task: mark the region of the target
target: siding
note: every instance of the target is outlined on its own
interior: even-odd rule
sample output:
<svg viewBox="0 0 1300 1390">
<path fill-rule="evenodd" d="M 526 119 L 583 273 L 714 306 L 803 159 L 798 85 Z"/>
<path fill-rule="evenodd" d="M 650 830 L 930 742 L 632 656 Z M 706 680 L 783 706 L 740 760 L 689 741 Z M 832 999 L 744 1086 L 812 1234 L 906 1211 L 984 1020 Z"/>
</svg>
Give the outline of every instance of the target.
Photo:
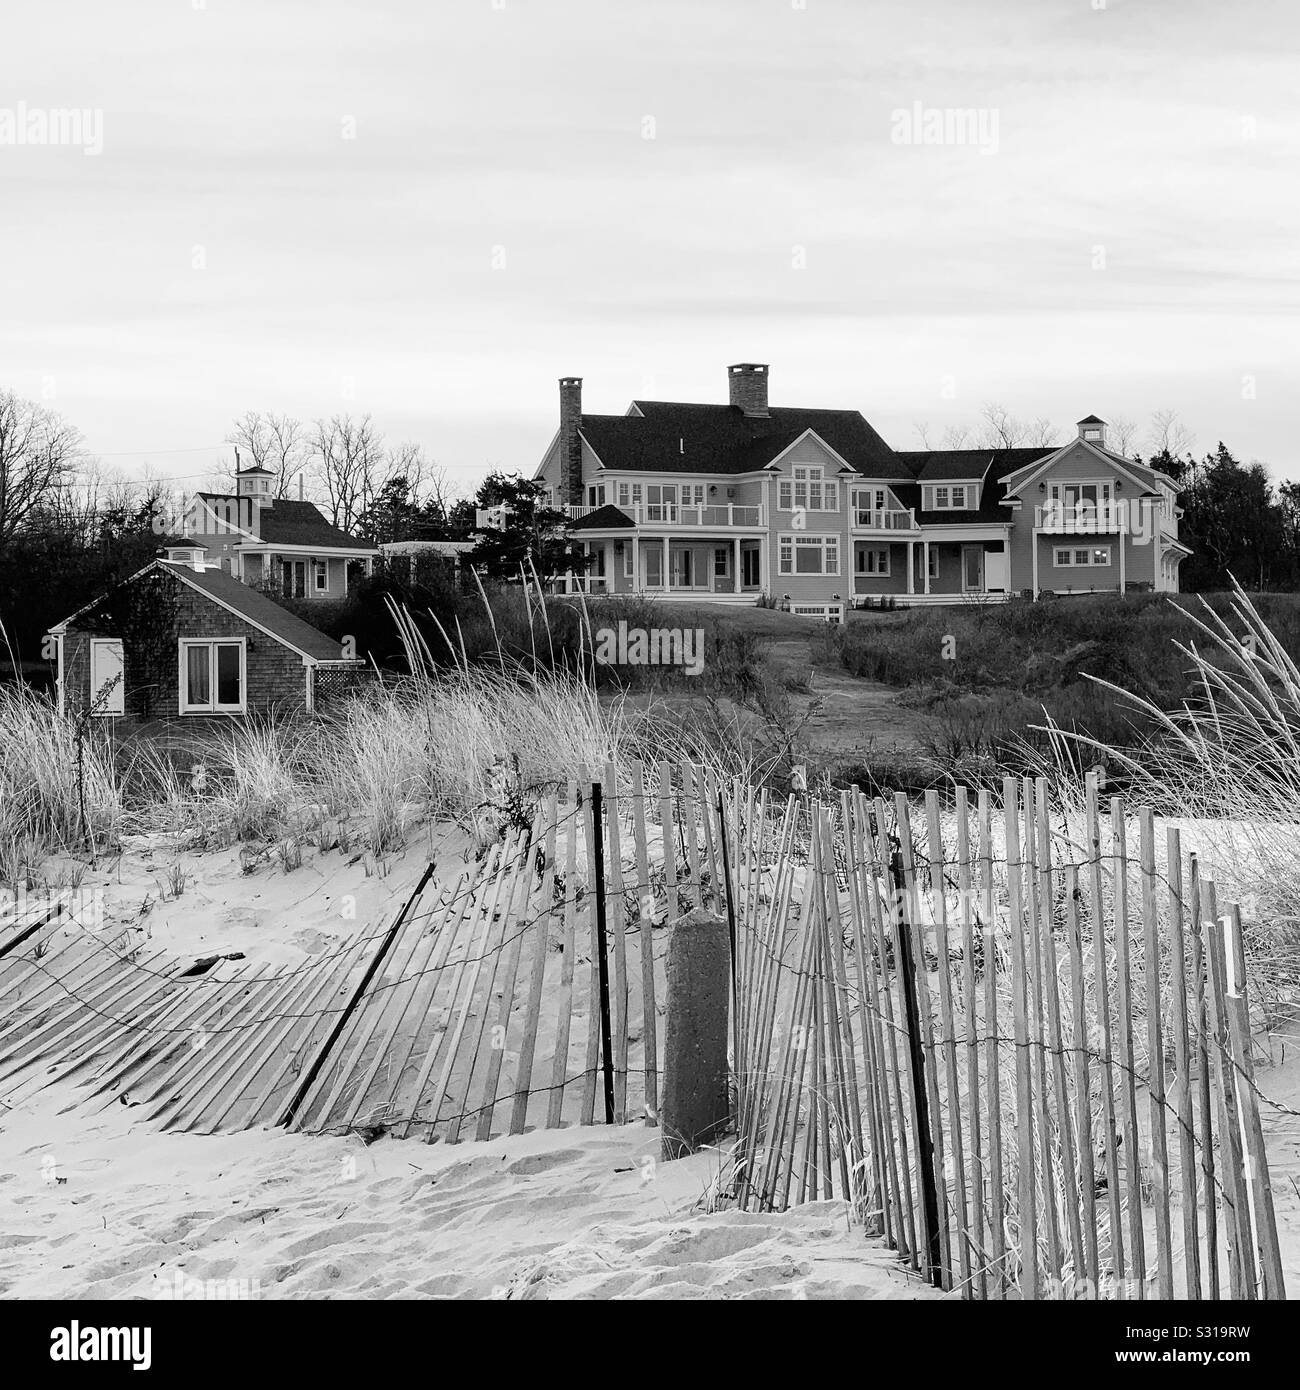
<svg viewBox="0 0 1300 1390">
<path fill-rule="evenodd" d="M 90 699 L 89 651 L 91 637 L 122 637 L 124 654 L 126 715 L 112 720 L 115 725 L 177 720 L 186 725 L 225 727 L 232 715 L 181 715 L 179 711 L 179 643 L 181 638 L 245 638 L 246 646 L 247 707 L 250 714 L 304 712 L 306 705 L 306 670 L 301 656 L 173 577 L 155 571 L 138 582 L 155 582 L 170 589 L 175 607 L 166 631 L 155 639 L 157 653 L 151 660 L 148 641 L 112 630 L 115 624 L 99 609 L 83 615 L 67 629 L 64 641 L 65 702 L 69 714 L 87 709 Z"/>
</svg>

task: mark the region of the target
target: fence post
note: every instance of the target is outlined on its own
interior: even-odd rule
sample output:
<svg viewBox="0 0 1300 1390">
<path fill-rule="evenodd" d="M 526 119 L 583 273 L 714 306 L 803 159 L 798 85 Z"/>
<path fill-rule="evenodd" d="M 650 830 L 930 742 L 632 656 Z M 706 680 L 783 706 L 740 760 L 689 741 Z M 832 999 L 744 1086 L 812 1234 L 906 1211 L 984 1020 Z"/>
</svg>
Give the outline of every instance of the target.
<svg viewBox="0 0 1300 1390">
<path fill-rule="evenodd" d="M 668 952 L 664 1082 L 661 1106 L 662 1153 L 665 1160 L 679 1158 L 715 1138 L 725 1128 L 728 1117 L 727 1017 L 729 989 L 725 957 L 728 947 L 723 918 L 697 908 L 673 926 Z"/>
<path fill-rule="evenodd" d="M 894 917 L 899 970 L 906 1016 L 911 1079 L 917 1119 L 919 1166 L 927 1235 L 927 1275 L 935 1288 L 942 1288 L 943 1281 L 937 1188 L 934 1167 L 934 1150 L 924 1069 L 924 1054 L 921 1042 L 919 1014 L 906 887 L 902 867 L 901 849 L 894 843 L 891 847 L 889 870 L 895 908 Z"/>
<path fill-rule="evenodd" d="M 599 780 L 591 784 L 591 808 L 594 852 L 593 885 L 597 931 L 599 996 L 604 1098 L 607 1124 L 615 1123 L 614 1074 L 611 1029 L 606 914 L 603 827 L 603 790 Z"/>
</svg>

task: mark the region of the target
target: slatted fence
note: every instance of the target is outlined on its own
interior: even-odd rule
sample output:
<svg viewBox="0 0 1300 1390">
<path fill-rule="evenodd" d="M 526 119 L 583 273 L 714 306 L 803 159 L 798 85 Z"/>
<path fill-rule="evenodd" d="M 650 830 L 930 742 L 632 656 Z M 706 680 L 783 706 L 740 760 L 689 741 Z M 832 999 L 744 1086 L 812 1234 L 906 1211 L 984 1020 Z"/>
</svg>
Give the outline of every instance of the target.
<svg viewBox="0 0 1300 1390">
<path fill-rule="evenodd" d="M 960 787 L 946 804 L 932 791 L 919 818 L 901 794 L 890 804 L 845 791 L 836 806 L 792 800 L 769 829 L 762 816 L 741 823 L 740 876 L 763 881 L 759 911 L 741 911 L 738 1196 L 750 1208 L 771 1209 L 804 1199 L 843 1197 L 925 1277 L 966 1297 L 1282 1298 L 1282 1269 L 1254 1077 L 1240 915 L 1185 856 L 1177 829 L 1159 838 L 1149 809 L 1127 818 L 1118 797 L 1103 806 L 1093 786 L 1083 807 L 1053 810 L 1045 782 L 1005 780 L 1001 802 Z"/>
<path fill-rule="evenodd" d="M 423 876 L 393 921 L 366 928 L 289 967 L 223 959 L 196 964 L 151 948 L 126 929 L 95 930 L 62 907 L 0 923 L 0 1104 L 13 1109 L 57 1078 L 69 1081 L 69 1105 L 130 1105 L 155 1124 L 195 1133 L 273 1125 L 315 1133 L 363 1132 L 450 1142 L 571 1124 L 657 1120 L 662 1071 L 663 960 L 671 923 L 696 908 L 726 916 L 733 938 L 732 1054 L 736 1107 L 734 1199 L 754 1211 L 841 1197 L 921 1275 L 966 1297 L 1282 1297 L 1282 1272 L 1255 1085 L 1240 915 L 1146 809 L 1130 817 L 1117 799 L 1054 808 L 1046 783 L 1006 779 L 1001 790 L 928 795 L 923 810 L 846 791 L 835 800 L 784 798 L 690 765 L 664 763 L 601 767 L 543 792 L 529 821 L 513 825 L 454 882 Z"/>
</svg>

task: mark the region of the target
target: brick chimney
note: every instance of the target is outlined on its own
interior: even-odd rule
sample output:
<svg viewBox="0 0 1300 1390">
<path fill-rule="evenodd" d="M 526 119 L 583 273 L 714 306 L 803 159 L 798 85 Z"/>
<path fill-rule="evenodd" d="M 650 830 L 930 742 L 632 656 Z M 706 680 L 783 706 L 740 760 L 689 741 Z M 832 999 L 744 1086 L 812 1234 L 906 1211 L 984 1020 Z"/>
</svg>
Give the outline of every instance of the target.
<svg viewBox="0 0 1300 1390">
<path fill-rule="evenodd" d="M 740 408 L 747 417 L 765 417 L 769 416 L 768 401 L 768 364 L 742 363 L 728 366 L 729 400 L 731 406 Z"/>
<path fill-rule="evenodd" d="M 584 498 L 582 474 L 582 444 L 579 432 L 582 418 L 581 389 L 583 380 L 579 377 L 564 377 L 559 379 L 560 395 L 560 438 L 561 446 L 560 479 L 557 502 L 563 504 L 582 505 Z"/>
</svg>

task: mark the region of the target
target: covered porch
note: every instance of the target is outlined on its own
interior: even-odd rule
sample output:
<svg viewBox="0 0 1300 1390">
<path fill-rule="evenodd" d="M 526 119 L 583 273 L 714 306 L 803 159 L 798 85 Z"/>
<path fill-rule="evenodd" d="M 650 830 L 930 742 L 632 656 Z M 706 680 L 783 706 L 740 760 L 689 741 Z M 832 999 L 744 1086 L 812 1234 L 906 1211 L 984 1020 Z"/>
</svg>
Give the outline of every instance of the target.
<svg viewBox="0 0 1300 1390">
<path fill-rule="evenodd" d="M 885 545 L 879 540 L 854 538 L 854 589 L 856 595 L 892 594 L 900 601 L 941 601 L 973 596 L 1000 598 L 1010 592 L 1010 526 L 954 526 Z"/>
<path fill-rule="evenodd" d="M 584 539 L 584 547 L 591 560 L 584 574 L 558 577 L 556 586 L 560 591 L 612 594 L 643 594 L 673 599 L 703 599 L 738 602 L 751 602 L 770 585 L 765 535 L 724 534 L 711 536 L 651 535 L 635 533 Z"/>
</svg>

